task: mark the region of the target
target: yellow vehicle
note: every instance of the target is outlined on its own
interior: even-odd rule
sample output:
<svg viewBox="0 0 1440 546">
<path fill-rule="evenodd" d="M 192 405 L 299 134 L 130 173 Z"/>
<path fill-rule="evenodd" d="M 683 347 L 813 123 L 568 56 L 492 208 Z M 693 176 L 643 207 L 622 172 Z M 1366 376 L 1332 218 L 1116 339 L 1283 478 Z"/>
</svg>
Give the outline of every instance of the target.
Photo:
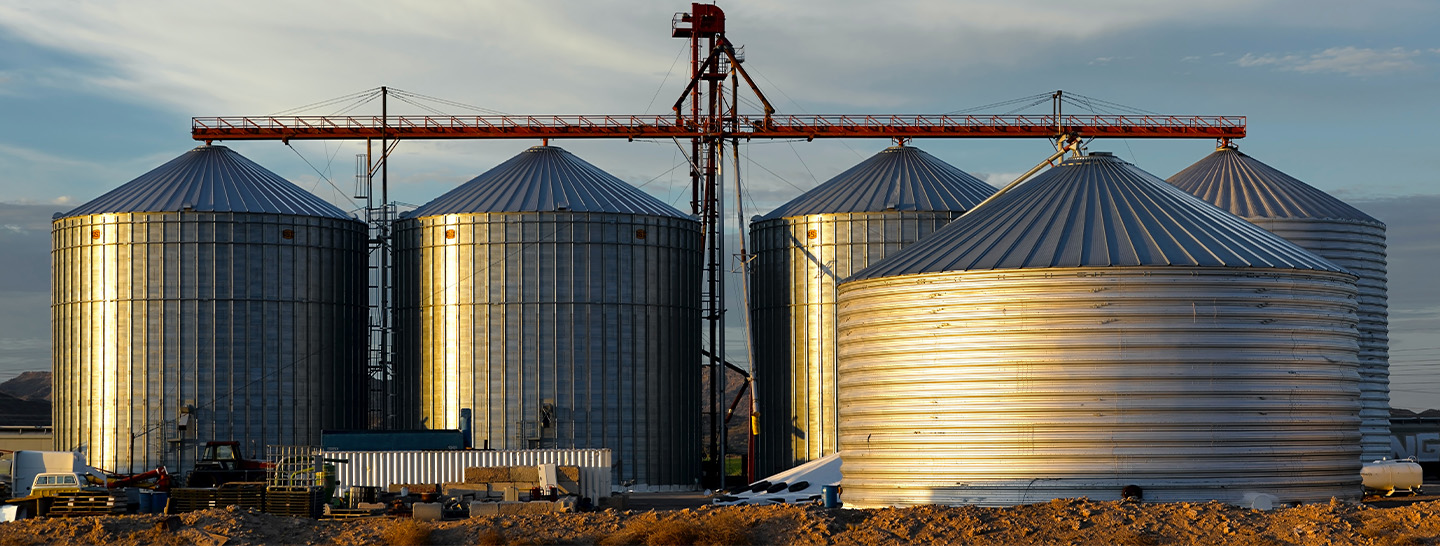
<svg viewBox="0 0 1440 546">
<path fill-rule="evenodd" d="M 98 504 L 107 504 L 112 495 L 103 483 L 96 483 L 89 476 L 74 472 L 44 472 L 35 475 L 28 489 L 28 495 L 7 500 L 4 504 L 16 506 L 13 519 L 24 519 L 30 517 L 42 517 L 48 515 L 58 500 L 62 498 L 68 507 L 78 502 L 86 506 Z"/>
</svg>

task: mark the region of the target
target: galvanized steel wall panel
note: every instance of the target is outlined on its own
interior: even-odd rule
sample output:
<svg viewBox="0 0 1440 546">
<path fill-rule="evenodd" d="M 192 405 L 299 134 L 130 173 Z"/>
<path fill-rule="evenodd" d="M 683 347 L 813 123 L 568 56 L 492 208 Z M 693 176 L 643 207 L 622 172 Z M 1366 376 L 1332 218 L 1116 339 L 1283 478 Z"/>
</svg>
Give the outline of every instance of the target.
<svg viewBox="0 0 1440 546">
<path fill-rule="evenodd" d="M 318 444 L 321 429 L 363 428 L 366 227 L 358 221 L 337 218 L 253 213 L 167 212 L 98 214 L 57 218 L 52 227 L 52 310 L 56 449 L 86 449 L 90 465 L 117 471 L 140 471 L 163 465 L 180 472 L 192 466 L 198 446 L 209 440 L 238 440 L 247 453 L 259 455 L 267 444 Z M 193 407 L 190 426 L 180 431 L 177 422 L 184 407 Z"/>
<path fill-rule="evenodd" d="M 1388 310 L 1386 236 L 1384 224 L 1327 219 L 1278 218 L 1246 218 L 1251 222 L 1323 257 L 1357 275 L 1358 298 L 1359 364 L 1361 404 L 1361 461 L 1368 462 L 1391 457 L 1391 450 L 1388 357 Z"/>
<path fill-rule="evenodd" d="M 349 462 L 336 464 L 336 474 L 341 487 L 368 486 L 385 488 L 393 484 L 428 484 L 459 483 L 464 481 L 464 469 L 474 467 L 532 466 L 547 464 L 579 467 L 581 476 L 581 495 L 595 500 L 612 495 L 612 452 L 607 449 L 548 449 L 544 450 L 498 451 L 479 450 L 378 452 L 374 451 L 324 451 L 325 458 L 345 460 Z"/>
<path fill-rule="evenodd" d="M 839 375 L 843 502 L 856 508 L 927 503 L 1009 505 L 1066 497 L 1116 500 L 1125 485 L 1142 486 L 1146 501 L 1219 501 L 1241 503 L 1249 491 L 1274 495 L 1283 503 L 1359 498 L 1359 398 L 1353 277 L 1342 273 L 1254 269 L 1137 267 L 951 272 L 857 280 L 839 286 Z"/>
<path fill-rule="evenodd" d="M 761 221 L 751 225 L 752 270 L 752 340 L 755 355 L 754 370 L 759 395 L 760 431 L 757 459 L 761 475 L 769 475 L 836 452 L 837 446 L 835 373 L 836 357 L 836 286 L 841 280 L 947 224 L 964 211 L 821 214 Z"/>
<path fill-rule="evenodd" d="M 474 445 L 503 449 L 560 448 L 607 448 L 614 451 L 616 480 L 652 486 L 692 486 L 699 475 L 699 314 L 700 230 L 691 219 L 606 213 L 542 212 L 459 214 L 406 219 L 397 224 L 397 365 L 403 375 L 418 386 L 419 415 L 428 428 L 458 428 L 459 409 L 473 408 Z M 554 409 L 547 417 L 541 410 L 547 403 Z"/>
<path fill-rule="evenodd" d="M 1388 305 L 1385 226 L 1382 222 L 1330 195 L 1231 147 L 1223 147 L 1168 179 L 1170 184 L 1249 221 L 1345 268 L 1359 277 L 1359 308 L 1362 444 L 1361 459 L 1365 463 L 1390 456 L 1388 365 Z"/>
</svg>

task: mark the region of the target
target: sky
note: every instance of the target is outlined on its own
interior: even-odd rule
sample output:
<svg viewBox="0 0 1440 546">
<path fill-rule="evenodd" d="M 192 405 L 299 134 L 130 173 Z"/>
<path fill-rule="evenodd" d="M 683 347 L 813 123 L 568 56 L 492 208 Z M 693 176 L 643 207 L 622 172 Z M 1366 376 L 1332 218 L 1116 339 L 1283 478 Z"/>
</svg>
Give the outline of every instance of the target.
<svg viewBox="0 0 1440 546">
<path fill-rule="evenodd" d="M 1429 149 L 1440 114 L 1440 4 L 1431 0 L 1213 0 L 1205 2 L 1094 0 L 1090 2 L 910 0 L 723 1 L 729 39 L 744 47 L 747 69 L 781 114 L 938 114 L 970 109 L 1058 90 L 1164 115 L 1246 115 L 1249 136 L 1237 143 L 1248 154 L 1358 207 L 1389 224 L 1392 407 L 1413 409 L 1440 408 L 1440 287 L 1429 278 L 1439 264 L 1440 157 Z M 686 41 L 669 37 L 671 18 L 690 4 L 650 0 L 429 2 L 411 1 L 258 1 L 213 3 L 150 0 L 38 2 L 0 0 L 0 252 L 10 263 L 0 270 L 0 380 L 49 366 L 48 277 L 50 219 L 172 159 L 197 144 L 189 138 L 190 117 L 275 114 L 383 85 L 451 102 L 426 104 L 447 114 L 665 114 L 684 86 Z M 743 148 L 741 215 L 762 214 L 888 146 L 881 140 L 755 142 Z M 497 141 L 402 141 L 390 166 L 391 195 L 399 202 L 420 205 L 539 142 Z M 347 210 L 357 207 L 351 199 L 359 142 L 225 142 L 245 156 Z M 683 156 L 672 141 L 571 140 L 553 142 L 684 211 L 689 194 Z M 1045 140 L 931 139 L 912 144 L 995 185 L 1003 185 L 1051 153 Z M 1109 151 L 1164 179 L 1213 151 L 1213 140 L 1093 140 L 1090 151 Z M 733 286 L 729 292 L 728 358 L 744 364 L 742 305 Z M 390 114 L 427 114 L 421 106 L 392 102 Z M 375 116 L 380 105 L 370 102 L 349 112 Z M 332 106 L 295 112 L 326 116 L 340 113 Z M 1024 112 L 1048 114 L 1048 104 Z"/>
</svg>

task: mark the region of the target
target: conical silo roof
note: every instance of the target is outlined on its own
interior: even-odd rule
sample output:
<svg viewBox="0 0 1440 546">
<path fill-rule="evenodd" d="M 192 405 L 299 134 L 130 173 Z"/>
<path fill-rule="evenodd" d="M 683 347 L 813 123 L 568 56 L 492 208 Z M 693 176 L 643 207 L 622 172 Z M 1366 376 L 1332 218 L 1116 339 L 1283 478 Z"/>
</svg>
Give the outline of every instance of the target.
<svg viewBox="0 0 1440 546">
<path fill-rule="evenodd" d="M 996 189 L 971 175 L 917 148 L 904 146 L 894 146 L 884 150 L 766 214 L 756 221 L 821 214 L 876 212 L 889 210 L 908 211 L 965 211 L 989 197 Z"/>
<path fill-rule="evenodd" d="M 955 221 L 930 236 L 851 277 L 857 279 L 951 271 L 1040 268 L 1156 266 L 1301 269 L 1345 272 L 1339 267 L 1240 218 L 1220 210 L 1105 152 L 1069 159 Z"/>
<path fill-rule="evenodd" d="M 1381 222 L 1348 204 L 1247 155 L 1232 147 L 1223 147 L 1168 179 L 1168 183 L 1243 218 L 1337 219 L 1377 224 Z"/>
<path fill-rule="evenodd" d="M 351 218 L 344 211 L 295 185 L 225 146 L 200 146 L 101 196 L 62 215 L 64 217 L 109 213 L 152 212 L 176 212 L 181 211 L 267 213 L 346 218 Z"/>
<path fill-rule="evenodd" d="M 550 212 L 559 211 L 613 213 L 691 218 L 685 214 L 561 148 L 552 146 L 535 146 L 412 211 L 409 217 L 507 212 Z"/>
</svg>

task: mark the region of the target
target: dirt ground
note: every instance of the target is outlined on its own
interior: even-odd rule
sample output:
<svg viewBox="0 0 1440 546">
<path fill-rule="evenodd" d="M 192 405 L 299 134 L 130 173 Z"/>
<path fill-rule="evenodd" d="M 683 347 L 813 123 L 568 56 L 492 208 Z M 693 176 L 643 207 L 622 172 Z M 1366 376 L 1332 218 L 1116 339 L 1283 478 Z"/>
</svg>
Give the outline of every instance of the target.
<svg viewBox="0 0 1440 546">
<path fill-rule="evenodd" d="M 269 515 L 246 509 L 215 509 L 181 515 L 167 527 L 159 514 L 26 520 L 0 524 L 0 545 L 96 545 L 119 546 L 160 545 L 241 546 L 265 544 L 463 544 L 467 545 L 582 544 L 726 544 L 869 545 L 919 543 L 993 545 L 1038 544 L 1111 545 L 1199 544 L 1216 545 L 1440 545 L 1440 500 L 1428 497 L 1364 503 L 1329 502 L 1264 512 L 1216 503 L 1140 504 L 1069 499 L 1007 508 L 929 506 L 903 509 L 854 510 L 796 506 L 698 508 L 480 517 L 463 520 L 428 523 L 392 517 L 318 521 Z"/>
</svg>

